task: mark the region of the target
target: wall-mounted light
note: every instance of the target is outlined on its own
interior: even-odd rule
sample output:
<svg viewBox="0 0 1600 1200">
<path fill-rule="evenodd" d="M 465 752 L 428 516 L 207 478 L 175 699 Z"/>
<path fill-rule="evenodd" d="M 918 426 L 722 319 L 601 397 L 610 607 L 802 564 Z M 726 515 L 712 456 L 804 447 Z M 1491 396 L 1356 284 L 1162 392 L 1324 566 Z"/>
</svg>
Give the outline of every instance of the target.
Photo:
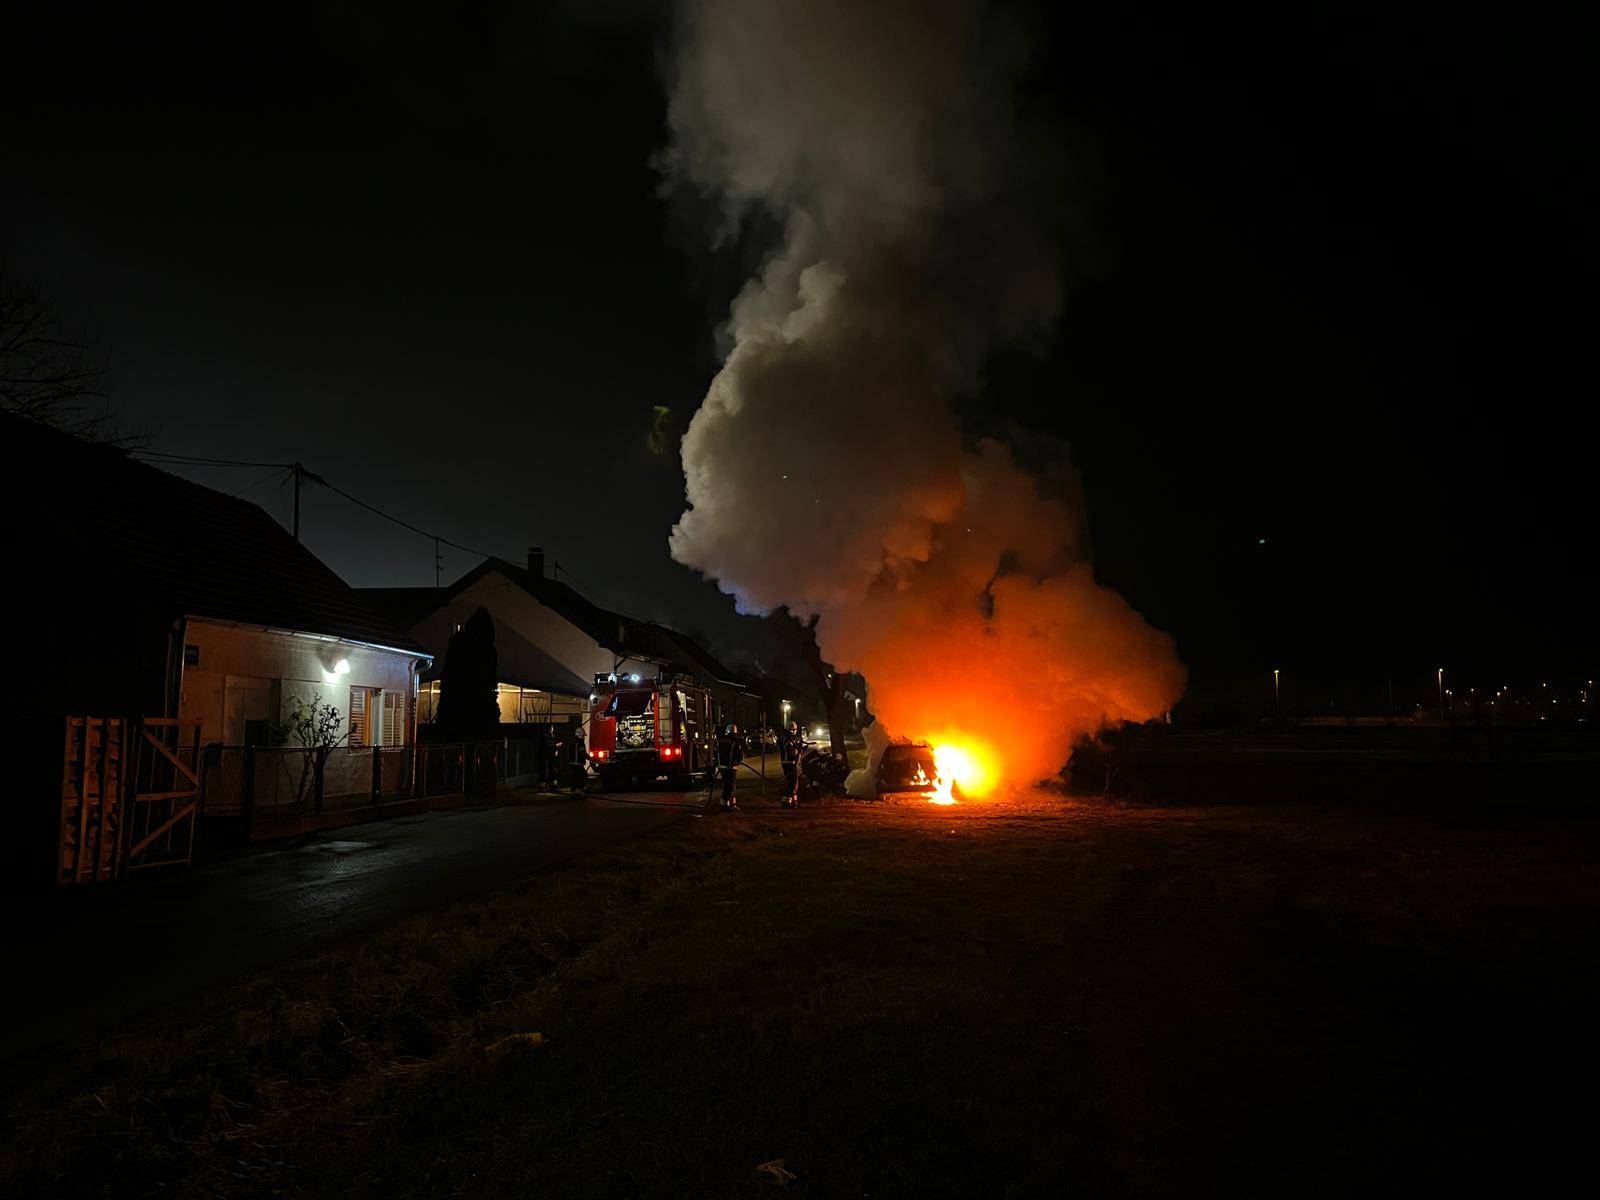
<svg viewBox="0 0 1600 1200">
<path fill-rule="evenodd" d="M 334 674 L 345 675 L 350 672 L 350 666 L 348 659 L 340 658 L 334 665 Z"/>
</svg>

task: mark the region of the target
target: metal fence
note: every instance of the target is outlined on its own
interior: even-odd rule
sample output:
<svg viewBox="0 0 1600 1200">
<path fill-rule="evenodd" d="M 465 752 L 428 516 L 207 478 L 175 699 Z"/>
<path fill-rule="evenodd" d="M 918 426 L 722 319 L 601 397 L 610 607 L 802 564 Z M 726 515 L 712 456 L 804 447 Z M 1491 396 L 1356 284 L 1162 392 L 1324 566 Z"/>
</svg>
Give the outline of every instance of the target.
<svg viewBox="0 0 1600 1200">
<path fill-rule="evenodd" d="M 501 787 L 526 787 L 538 782 L 538 746 L 532 740 L 496 740 L 473 743 L 422 743 L 412 746 L 351 749 L 338 747 L 324 754 L 319 782 L 316 752 L 304 747 L 211 745 L 202 749 L 203 813 L 215 822 L 239 821 L 246 836 L 254 829 L 304 817 L 334 814 L 411 798 L 458 796 L 485 798 L 494 796 Z"/>
<path fill-rule="evenodd" d="M 211 817 L 236 816 L 250 820 L 338 811 L 405 798 L 412 794 L 412 750 L 408 747 L 363 748 L 353 751 L 338 747 L 324 754 L 319 772 L 317 751 L 302 747 L 231 746 L 213 745 L 204 748 L 204 812 Z"/>
</svg>

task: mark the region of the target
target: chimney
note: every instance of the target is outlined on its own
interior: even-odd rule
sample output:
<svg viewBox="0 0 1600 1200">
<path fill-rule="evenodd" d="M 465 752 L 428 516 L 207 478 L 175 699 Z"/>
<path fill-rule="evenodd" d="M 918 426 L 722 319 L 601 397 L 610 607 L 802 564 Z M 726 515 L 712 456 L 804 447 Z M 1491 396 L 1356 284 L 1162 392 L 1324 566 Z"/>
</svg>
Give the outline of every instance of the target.
<svg viewBox="0 0 1600 1200">
<path fill-rule="evenodd" d="M 530 574 L 537 578 L 544 578 L 544 552 L 542 547 L 529 547 L 527 551 L 527 568 Z"/>
</svg>

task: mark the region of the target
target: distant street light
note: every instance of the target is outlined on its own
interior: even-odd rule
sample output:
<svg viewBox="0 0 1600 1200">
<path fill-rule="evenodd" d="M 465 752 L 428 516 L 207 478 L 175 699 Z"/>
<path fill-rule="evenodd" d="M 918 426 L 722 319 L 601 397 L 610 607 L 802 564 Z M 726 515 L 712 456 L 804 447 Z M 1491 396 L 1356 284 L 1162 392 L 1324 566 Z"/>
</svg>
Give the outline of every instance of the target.
<svg viewBox="0 0 1600 1200">
<path fill-rule="evenodd" d="M 1445 719 L 1443 677 L 1444 670 L 1441 666 L 1437 671 L 1438 688 L 1439 696 L 1439 709 L 1441 721 Z"/>
<path fill-rule="evenodd" d="M 1274 683 L 1274 703 L 1275 715 L 1277 714 L 1279 706 L 1280 694 L 1280 670 L 1275 667 L 1273 671 Z"/>
</svg>

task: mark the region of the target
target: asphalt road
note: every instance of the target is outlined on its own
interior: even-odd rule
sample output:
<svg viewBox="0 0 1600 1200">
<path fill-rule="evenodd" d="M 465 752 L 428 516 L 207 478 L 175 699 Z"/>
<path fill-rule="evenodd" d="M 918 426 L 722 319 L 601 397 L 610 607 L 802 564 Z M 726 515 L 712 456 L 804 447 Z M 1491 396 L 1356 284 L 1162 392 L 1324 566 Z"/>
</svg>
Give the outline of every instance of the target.
<svg viewBox="0 0 1600 1200">
<path fill-rule="evenodd" d="M 206 865 L 187 873 L 50 897 L 13 930 L 5 958 L 11 982 L 0 990 L 7 1019 L 0 1026 L 0 1060 L 26 1056 L 67 1037 L 82 1037 L 156 1007 L 182 1003 L 212 985 L 366 932 L 410 914 L 463 897 L 508 886 L 544 868 L 694 812 L 704 794 L 640 792 L 615 800 L 602 797 L 534 805 L 509 805 L 416 815 L 318 834 L 298 843 Z"/>
</svg>

